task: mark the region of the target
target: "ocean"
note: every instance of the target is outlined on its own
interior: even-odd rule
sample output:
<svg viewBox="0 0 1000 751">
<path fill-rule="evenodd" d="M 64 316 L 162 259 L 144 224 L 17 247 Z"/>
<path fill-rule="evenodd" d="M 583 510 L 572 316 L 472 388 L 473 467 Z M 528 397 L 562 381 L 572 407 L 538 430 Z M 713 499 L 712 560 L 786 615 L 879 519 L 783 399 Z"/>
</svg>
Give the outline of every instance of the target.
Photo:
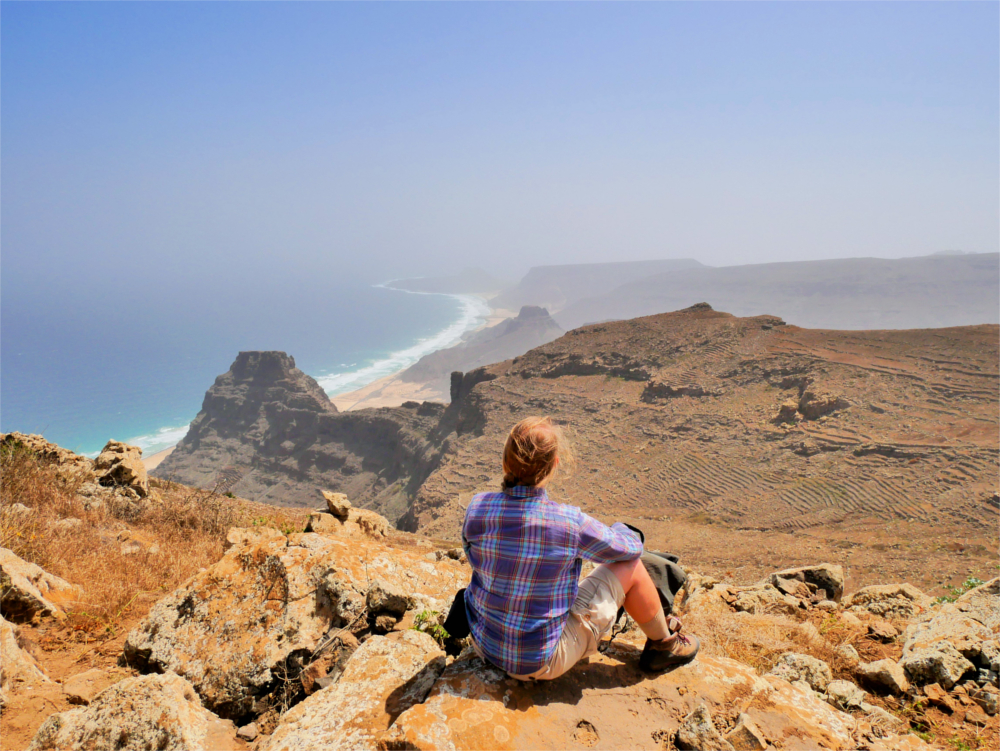
<svg viewBox="0 0 1000 751">
<path fill-rule="evenodd" d="M 330 396 L 354 390 L 407 367 L 424 355 L 458 342 L 463 334 L 481 325 L 490 311 L 485 301 L 478 296 L 413 293 L 368 283 L 347 283 L 282 290 L 278 284 L 251 292 L 209 295 L 181 301 L 150 291 L 147 306 L 134 311 L 94 296 L 62 307 L 18 303 L 15 295 L 5 296 L 0 327 L 0 430 L 42 434 L 49 440 L 80 453 L 94 456 L 110 438 L 141 446 L 147 455 L 176 444 L 185 434 L 214 378 L 228 369 L 239 350 L 278 349 L 293 355 L 299 368 L 315 378 Z"/>
</svg>

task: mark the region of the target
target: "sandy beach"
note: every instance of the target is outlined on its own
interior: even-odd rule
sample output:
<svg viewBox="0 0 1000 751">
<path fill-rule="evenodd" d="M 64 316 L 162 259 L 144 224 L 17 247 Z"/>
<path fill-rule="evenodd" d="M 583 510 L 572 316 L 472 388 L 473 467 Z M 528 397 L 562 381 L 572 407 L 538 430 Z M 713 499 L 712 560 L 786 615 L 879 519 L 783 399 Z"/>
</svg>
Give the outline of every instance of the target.
<svg viewBox="0 0 1000 751">
<path fill-rule="evenodd" d="M 152 454 L 142 459 L 144 465 L 147 472 L 151 471 L 166 459 L 174 450 L 175 445 Z"/>
<path fill-rule="evenodd" d="M 366 408 L 391 407 L 399 406 L 408 401 L 437 401 L 447 404 L 450 400 L 449 386 L 448 382 L 436 383 L 415 383 L 405 382 L 399 377 L 405 368 L 396 373 L 386 376 L 358 389 L 331 397 L 331 402 L 341 411 L 349 411 Z M 517 316 L 518 312 L 509 310 L 491 307 L 490 315 L 485 319 L 484 323 L 469 333 L 473 333 L 494 326 L 506 319 Z M 147 471 L 152 471 L 174 451 L 175 445 L 143 458 L 143 463 Z M 491 298 L 483 296 L 488 304 Z"/>
</svg>

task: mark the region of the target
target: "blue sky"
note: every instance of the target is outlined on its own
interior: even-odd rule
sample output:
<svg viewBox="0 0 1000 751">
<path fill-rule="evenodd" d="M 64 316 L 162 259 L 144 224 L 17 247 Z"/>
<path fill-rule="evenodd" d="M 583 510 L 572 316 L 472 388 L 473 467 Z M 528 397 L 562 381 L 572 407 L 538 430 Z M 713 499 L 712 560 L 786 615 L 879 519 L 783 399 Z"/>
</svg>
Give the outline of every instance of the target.
<svg viewBox="0 0 1000 751">
<path fill-rule="evenodd" d="M 478 264 L 515 278 L 533 264 L 690 256 L 712 265 L 851 256 L 899 257 L 952 249 L 995 252 L 1000 221 L 997 3 L 667 3 L 654 4 L 40 3 L 1 3 L 2 295 L 22 301 L 72 293 L 105 279 L 109 268 L 155 281 L 157 287 L 192 295 L 221 277 L 234 281 L 350 275 L 375 279 Z"/>
</svg>

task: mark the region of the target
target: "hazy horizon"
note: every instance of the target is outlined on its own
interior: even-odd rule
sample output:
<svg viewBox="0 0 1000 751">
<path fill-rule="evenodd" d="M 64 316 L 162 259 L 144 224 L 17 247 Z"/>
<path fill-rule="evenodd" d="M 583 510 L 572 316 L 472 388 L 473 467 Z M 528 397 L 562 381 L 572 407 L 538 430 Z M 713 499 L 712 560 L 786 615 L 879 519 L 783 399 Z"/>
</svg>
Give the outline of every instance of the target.
<svg viewBox="0 0 1000 751">
<path fill-rule="evenodd" d="M 533 265 L 689 257 L 711 266 L 862 256 L 893 258 L 951 250 L 995 252 L 1000 244 L 998 5 L 985 3 L 515 4 L 56 4 L 2 3 L 3 294 L 6 306 L 71 300 L 87 306 L 111 274 L 134 280 L 115 291 L 126 305 L 144 301 L 133 281 L 154 279 L 158 289 L 196 298 L 217 289 L 318 283 L 344 275 L 374 281 L 479 266 L 513 281 Z"/>
</svg>

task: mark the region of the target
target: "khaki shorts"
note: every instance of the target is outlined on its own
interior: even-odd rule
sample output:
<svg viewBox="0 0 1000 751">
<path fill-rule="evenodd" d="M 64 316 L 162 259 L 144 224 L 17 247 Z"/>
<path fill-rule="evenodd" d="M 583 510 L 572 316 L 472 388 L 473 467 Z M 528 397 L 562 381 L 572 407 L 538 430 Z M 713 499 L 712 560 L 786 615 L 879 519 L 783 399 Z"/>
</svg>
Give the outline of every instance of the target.
<svg viewBox="0 0 1000 751">
<path fill-rule="evenodd" d="M 601 639 L 611 633 L 618 611 L 625 599 L 625 593 L 620 581 L 606 565 L 600 565 L 582 581 L 556 648 L 548 663 L 534 673 L 527 675 L 510 675 L 517 680 L 552 680 L 562 675 L 582 659 L 596 653 Z M 481 658 L 486 659 L 473 639 L 472 644 L 475 651 Z"/>
</svg>

